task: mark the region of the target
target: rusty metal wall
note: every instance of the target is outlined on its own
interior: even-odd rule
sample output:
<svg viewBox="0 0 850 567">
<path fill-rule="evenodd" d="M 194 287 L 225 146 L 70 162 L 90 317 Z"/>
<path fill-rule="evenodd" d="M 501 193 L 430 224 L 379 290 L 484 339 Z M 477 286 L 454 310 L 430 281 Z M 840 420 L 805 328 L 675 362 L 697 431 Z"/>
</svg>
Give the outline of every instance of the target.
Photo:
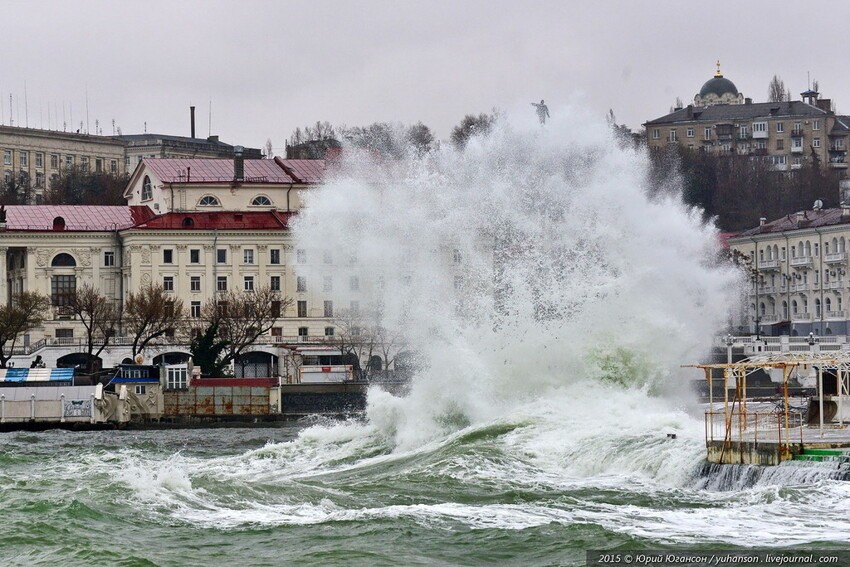
<svg viewBox="0 0 850 567">
<path fill-rule="evenodd" d="M 270 400 L 271 388 L 267 387 L 247 386 L 205 386 L 192 388 L 184 391 L 164 391 L 165 415 L 233 416 L 238 415 L 268 415 L 270 411 Z"/>
</svg>

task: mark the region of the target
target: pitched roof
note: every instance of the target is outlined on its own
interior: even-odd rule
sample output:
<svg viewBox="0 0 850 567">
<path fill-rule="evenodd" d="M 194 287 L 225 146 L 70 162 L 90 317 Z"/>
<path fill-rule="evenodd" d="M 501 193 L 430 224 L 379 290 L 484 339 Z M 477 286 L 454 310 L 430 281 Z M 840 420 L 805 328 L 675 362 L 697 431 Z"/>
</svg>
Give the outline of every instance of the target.
<svg viewBox="0 0 850 567">
<path fill-rule="evenodd" d="M 286 173 L 296 180 L 296 182 L 308 184 L 321 183 L 324 177 L 326 163 L 325 160 L 289 159 L 283 159 L 276 156 L 274 160 L 286 171 Z"/>
<path fill-rule="evenodd" d="M 831 208 L 827 209 L 801 211 L 787 215 L 762 225 L 742 232 L 736 236 L 744 237 L 802 229 L 830 226 L 845 224 L 850 224 L 850 215 L 843 217 L 841 208 Z"/>
<path fill-rule="evenodd" d="M 66 231 L 110 231 L 123 229 L 145 221 L 153 217 L 154 213 L 146 206 L 113 206 L 79 205 L 11 205 L 6 207 L 6 231 L 54 231 L 54 219 L 61 217 L 64 221 Z"/>
<path fill-rule="evenodd" d="M 227 159 L 200 158 L 188 159 L 166 158 L 144 158 L 143 162 L 162 182 L 177 183 L 213 183 L 232 182 L 234 175 L 233 160 Z M 245 159 L 244 164 L 244 179 L 241 183 L 298 183 L 273 160 L 263 159 Z"/>
<path fill-rule="evenodd" d="M 744 104 L 724 104 L 705 107 L 697 107 L 689 106 L 675 111 L 669 114 L 645 123 L 647 125 L 681 122 L 715 122 L 753 119 L 782 116 L 788 117 L 801 116 L 822 116 L 828 113 L 825 111 L 801 101 L 787 101 L 785 102 L 775 102 Z"/>
<path fill-rule="evenodd" d="M 252 211 L 248 212 L 230 211 L 217 211 L 213 212 L 170 212 L 145 220 L 130 228 L 137 229 L 170 230 L 209 230 L 213 229 L 228 230 L 284 230 L 288 228 L 289 219 L 296 213 L 272 211 Z"/>
</svg>

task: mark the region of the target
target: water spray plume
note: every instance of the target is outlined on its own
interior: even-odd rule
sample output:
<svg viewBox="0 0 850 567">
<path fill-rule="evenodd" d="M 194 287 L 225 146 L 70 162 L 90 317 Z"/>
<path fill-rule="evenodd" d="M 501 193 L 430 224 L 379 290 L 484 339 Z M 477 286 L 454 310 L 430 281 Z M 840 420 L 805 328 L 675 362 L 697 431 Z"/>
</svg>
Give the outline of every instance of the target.
<svg viewBox="0 0 850 567">
<path fill-rule="evenodd" d="M 383 424 L 401 447 L 414 445 L 464 426 L 492 420 L 525 403 L 548 396 L 567 385 L 585 382 L 588 399 L 604 396 L 599 384 L 655 389 L 673 377 L 678 366 L 706 354 L 714 333 L 723 326 L 736 280 L 732 270 L 717 262 L 719 246 L 715 231 L 675 198 L 649 198 L 647 157 L 643 151 L 621 145 L 607 125 L 565 108 L 543 128 L 533 120 L 518 121 L 505 114 L 487 135 L 472 138 L 462 152 L 448 146 L 424 156 L 386 161 L 350 150 L 328 185 L 310 195 L 294 230 L 299 249 L 331 249 L 359 261 L 344 268 L 361 281 L 372 281 L 356 299 L 380 312 L 382 326 L 398 330 L 422 364 L 406 399 L 372 392 L 368 417 Z M 338 305 L 356 296 L 336 294 Z M 301 271 L 313 279 L 315 270 Z"/>
</svg>

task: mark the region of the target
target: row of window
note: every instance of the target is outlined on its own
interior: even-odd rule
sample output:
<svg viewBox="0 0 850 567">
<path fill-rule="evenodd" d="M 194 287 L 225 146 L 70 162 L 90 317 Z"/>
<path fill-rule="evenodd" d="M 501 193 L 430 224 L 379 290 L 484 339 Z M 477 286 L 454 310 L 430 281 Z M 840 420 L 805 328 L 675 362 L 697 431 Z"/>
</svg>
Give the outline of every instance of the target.
<svg viewBox="0 0 850 567">
<path fill-rule="evenodd" d="M 281 250 L 277 248 L 273 248 L 269 250 L 269 264 L 274 265 L 281 265 Z M 243 250 L 243 263 L 247 265 L 253 265 L 255 262 L 255 250 L 247 248 Z M 189 264 L 201 264 L 201 249 L 189 249 Z M 175 264 L 175 254 L 173 249 L 163 249 L 163 264 Z M 216 264 L 226 264 L 228 256 L 226 248 L 220 248 L 216 250 Z M 110 251 L 105 254 L 113 254 Z"/>
<path fill-rule="evenodd" d="M 76 292 L 76 275 L 54 275 L 51 279 L 51 304 L 58 307 L 69 306 L 72 298 Z M 297 317 L 304 318 L 308 317 L 307 300 L 298 300 L 296 304 Z M 323 303 L 323 317 L 329 318 L 334 316 L 334 302 L 326 299 Z M 195 318 L 201 317 L 201 301 L 190 301 L 190 317 Z M 272 306 L 272 317 L 281 317 L 282 301 L 273 301 Z M 170 276 L 163 278 L 163 286 L 166 291 L 174 291 L 174 279 Z M 222 291 L 227 291 L 227 279 L 224 275 L 217 278 L 217 290 Z M 254 291 L 254 277 L 246 276 L 244 280 L 245 291 Z M 192 277 L 193 291 L 200 291 L 200 278 Z M 353 313 L 359 312 L 359 301 L 350 301 L 350 308 Z M 272 288 L 279 287 L 280 281 L 279 276 L 272 276 Z M 226 310 L 226 302 L 219 302 L 219 307 Z"/>
<path fill-rule="evenodd" d="M 767 122 L 757 122 L 752 124 L 752 133 L 765 133 L 769 130 Z M 802 122 L 795 122 L 792 132 L 792 136 L 802 137 L 803 129 Z M 740 125 L 738 133 L 739 138 L 747 138 L 750 134 L 749 125 Z M 675 142 L 678 140 L 678 130 L 672 127 L 669 131 L 668 141 Z M 712 127 L 703 127 L 703 140 L 712 140 Z M 691 127 L 686 127 L 686 137 L 691 138 L 695 138 L 695 128 Z M 655 128 L 652 132 L 652 139 L 661 139 L 661 128 Z M 821 129 L 821 120 L 812 120 L 812 130 L 817 131 Z M 785 131 L 783 122 L 776 122 L 776 133 L 784 133 Z"/>
<path fill-rule="evenodd" d="M 816 241 L 813 245 L 811 241 L 800 241 L 797 245 L 791 246 L 791 257 L 794 258 L 800 257 L 804 258 L 813 257 L 818 257 L 820 253 L 819 245 Z M 771 260 L 786 259 L 786 248 L 775 245 L 771 246 L 769 245 L 759 250 L 759 261 Z M 830 254 L 830 250 L 834 253 L 844 253 L 846 244 L 844 237 L 835 237 L 823 243 L 823 254 Z M 755 253 L 751 252 L 751 258 L 753 258 Z"/>
<path fill-rule="evenodd" d="M 216 290 L 220 292 L 224 292 L 228 290 L 228 286 L 229 276 L 226 275 L 216 276 Z M 251 275 L 243 276 L 243 291 L 255 291 L 255 276 Z M 163 276 L 163 289 L 168 292 L 173 292 L 175 289 L 175 276 Z M 190 292 L 201 292 L 201 276 L 190 276 Z M 306 276 L 298 276 L 296 280 L 296 292 L 307 292 L 307 280 Z M 269 285 L 272 291 L 281 291 L 281 276 L 274 275 L 270 277 Z M 324 276 L 323 281 L 323 292 L 333 292 L 333 276 Z M 350 291 L 359 291 L 360 287 L 359 276 L 349 276 L 349 287 Z"/>
<path fill-rule="evenodd" d="M 18 162 L 20 168 L 29 168 L 30 160 L 30 151 L 18 151 Z M 50 169 L 58 170 L 61 162 L 59 154 L 50 154 Z M 44 168 L 44 162 L 45 154 L 41 152 L 34 152 L 35 159 L 34 160 L 36 168 Z M 95 157 L 95 171 L 101 173 L 105 171 L 104 169 L 106 161 L 105 158 Z M 4 166 L 13 166 L 13 151 L 8 149 L 4 151 Z M 80 156 L 80 165 L 82 169 L 88 171 L 90 164 L 90 158 L 87 156 Z M 69 168 L 73 166 L 75 161 L 75 155 L 64 155 L 64 165 Z M 109 163 L 110 167 L 110 172 L 114 174 L 118 174 L 118 160 L 112 158 Z"/>
<path fill-rule="evenodd" d="M 795 299 L 791 301 L 791 314 L 796 315 L 808 315 L 808 299 L 803 297 L 800 303 Z M 823 305 L 825 313 L 829 313 L 833 312 L 833 303 L 830 297 L 826 297 L 822 305 L 819 297 L 814 300 L 815 312 L 815 316 L 819 318 L 822 314 L 821 307 Z M 788 301 L 782 301 L 782 315 L 785 320 L 789 317 Z M 764 302 L 759 303 L 759 313 L 762 317 L 768 314 L 768 305 Z M 837 296 L 835 304 L 835 311 L 842 312 L 842 298 Z M 775 304 L 771 302 L 770 305 L 771 315 L 777 314 Z M 755 305 L 751 305 L 751 309 L 755 309 Z"/>
</svg>

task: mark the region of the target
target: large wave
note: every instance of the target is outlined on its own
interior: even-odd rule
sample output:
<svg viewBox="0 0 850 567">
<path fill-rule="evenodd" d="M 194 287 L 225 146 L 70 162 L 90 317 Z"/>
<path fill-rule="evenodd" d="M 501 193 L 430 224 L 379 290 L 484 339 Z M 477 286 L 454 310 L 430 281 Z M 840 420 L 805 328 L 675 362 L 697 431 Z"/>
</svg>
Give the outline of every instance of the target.
<svg viewBox="0 0 850 567">
<path fill-rule="evenodd" d="M 297 246 L 321 258 L 321 250 L 332 250 L 336 258 L 358 258 L 334 270 L 344 278 L 351 275 L 377 284 L 350 295 L 335 290 L 336 305 L 347 305 L 351 299 L 381 307 L 381 325 L 404 337 L 409 348 L 419 356 L 419 370 L 408 395 L 402 398 L 374 390 L 369 397 L 368 418 L 400 448 L 409 448 L 472 424 L 486 423 L 570 385 L 584 384 L 571 390 L 574 405 L 596 407 L 598 415 L 630 409 L 613 407 L 603 383 L 634 390 L 638 397 L 667 388 L 681 376 L 678 366 L 705 355 L 713 333 L 722 327 L 732 300 L 735 275 L 716 260 L 720 248 L 716 231 L 674 196 L 652 197 L 648 182 L 648 161 L 645 151 L 618 139 L 607 125 L 573 109 L 560 109 L 546 126 L 504 115 L 489 135 L 473 138 L 462 151 L 446 145 L 431 154 L 386 161 L 351 151 L 339 166 L 330 182 L 308 196 L 294 231 Z M 320 268 L 301 267 L 300 272 L 320 280 Z"/>
</svg>

